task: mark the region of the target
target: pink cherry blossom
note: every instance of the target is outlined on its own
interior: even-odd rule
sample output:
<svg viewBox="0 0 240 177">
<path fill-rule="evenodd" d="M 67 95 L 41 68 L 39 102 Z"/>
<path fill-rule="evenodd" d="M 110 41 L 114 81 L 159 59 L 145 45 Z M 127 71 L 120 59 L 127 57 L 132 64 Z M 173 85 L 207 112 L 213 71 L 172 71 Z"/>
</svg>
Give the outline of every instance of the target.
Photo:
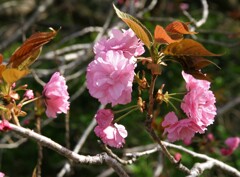
<svg viewBox="0 0 240 177">
<path fill-rule="evenodd" d="M 33 90 L 26 90 L 25 94 L 24 95 L 25 98 L 28 99 L 33 99 L 34 97 L 34 95 Z"/>
<path fill-rule="evenodd" d="M 94 131 L 97 136 L 102 140 L 102 142 L 112 147 L 114 147 L 118 148 L 122 147 L 125 142 L 125 139 L 127 136 L 128 135 L 126 130 L 124 126 L 116 123 L 113 124 L 113 120 L 114 116 L 111 110 L 107 109 L 101 109 L 103 110 L 99 110 L 96 115 L 95 118 L 98 124 L 95 128 Z"/>
<path fill-rule="evenodd" d="M 0 172 L 0 177 L 4 177 L 6 175 L 4 173 Z"/>
<path fill-rule="evenodd" d="M 103 104 L 111 103 L 113 107 L 118 104 L 126 104 L 131 101 L 132 83 L 133 82 L 135 65 L 132 61 L 126 58 L 122 55 L 117 52 L 111 51 L 106 52 L 106 58 L 99 57 L 94 60 L 88 65 L 86 78 L 87 80 L 87 87 L 90 93 L 90 95 L 96 98 Z"/>
<path fill-rule="evenodd" d="M 169 112 L 165 117 L 163 123 L 162 121 L 162 125 L 164 128 L 164 134 L 168 133 L 167 134 L 167 137 L 170 142 L 173 142 L 178 140 L 182 140 L 186 143 L 189 144 L 191 141 L 196 132 L 202 133 L 205 131 L 202 129 L 203 128 L 199 126 L 191 119 L 186 118 L 184 119 L 179 120 L 174 112 Z"/>
<path fill-rule="evenodd" d="M 230 137 L 226 139 L 225 143 L 227 146 L 227 148 L 222 148 L 221 151 L 222 155 L 230 155 L 239 147 L 240 139 L 239 137 Z"/>
<path fill-rule="evenodd" d="M 100 126 L 96 126 L 94 130 L 94 131 L 98 137 L 100 137 L 103 142 L 104 143 L 112 147 L 118 148 L 122 147 L 125 142 L 125 138 L 127 137 L 127 132 L 124 126 L 116 123 L 114 125 L 110 125 L 104 128 Z"/>
<path fill-rule="evenodd" d="M 69 106 L 70 104 L 68 100 L 69 99 L 69 95 L 67 91 L 67 87 L 65 79 L 63 76 L 61 76 L 59 72 L 55 72 L 52 76 L 49 82 L 44 86 L 43 95 L 47 109 L 46 110 L 46 114 L 48 117 L 55 118 L 57 117 L 57 114 L 64 113 L 66 114 L 69 109 Z"/>
<path fill-rule="evenodd" d="M 144 51 L 143 43 L 137 38 L 135 34 L 131 29 L 125 30 L 112 29 L 110 34 L 110 38 L 108 39 L 104 37 L 97 42 L 94 47 L 94 53 L 96 54 L 96 58 L 100 57 L 105 58 L 106 53 L 111 50 L 114 51 L 116 51 L 121 53 L 125 56 L 124 57 L 129 59 L 134 56 L 138 56 L 144 53 L 145 49 Z"/>
<path fill-rule="evenodd" d="M 214 122 L 214 118 L 216 114 L 216 108 L 215 104 L 216 100 L 214 95 L 212 91 L 208 90 L 210 86 L 210 82 L 202 80 L 198 80 L 194 78 L 190 75 L 183 73 L 183 76 L 186 82 L 186 87 L 188 91 L 188 93 L 184 96 L 183 101 L 181 104 L 181 107 L 188 117 L 192 119 L 200 126 L 206 127 L 213 123 Z"/>
</svg>

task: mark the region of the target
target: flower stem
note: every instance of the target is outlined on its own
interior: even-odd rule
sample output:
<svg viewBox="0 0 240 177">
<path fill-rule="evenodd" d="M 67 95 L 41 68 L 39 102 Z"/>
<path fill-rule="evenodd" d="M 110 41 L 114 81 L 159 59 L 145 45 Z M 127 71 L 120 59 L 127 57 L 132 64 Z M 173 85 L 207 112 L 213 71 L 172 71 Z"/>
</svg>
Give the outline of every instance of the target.
<svg viewBox="0 0 240 177">
<path fill-rule="evenodd" d="M 27 101 L 23 102 L 22 105 L 23 106 L 37 100 L 43 97 L 41 96 L 37 97 L 36 97 Z"/>
<path fill-rule="evenodd" d="M 129 111 L 123 115 L 119 117 L 116 119 L 115 119 L 114 123 L 115 121 L 115 123 L 119 121 L 131 113 L 139 109 L 137 108 L 139 107 L 135 107 L 135 108 Z"/>
<path fill-rule="evenodd" d="M 121 110 L 113 111 L 114 114 L 120 113 L 126 111 L 130 109 L 137 108 L 138 108 L 138 105 L 132 105 L 134 106 L 130 106 L 122 109 Z"/>
</svg>

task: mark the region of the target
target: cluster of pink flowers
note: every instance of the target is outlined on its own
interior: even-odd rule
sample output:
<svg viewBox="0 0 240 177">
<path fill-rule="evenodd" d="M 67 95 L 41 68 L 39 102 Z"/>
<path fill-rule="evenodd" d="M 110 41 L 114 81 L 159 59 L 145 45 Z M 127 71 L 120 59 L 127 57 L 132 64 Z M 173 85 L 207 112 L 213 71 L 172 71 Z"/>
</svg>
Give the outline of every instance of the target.
<svg viewBox="0 0 240 177">
<path fill-rule="evenodd" d="M 222 155 L 223 155 L 227 156 L 232 154 L 239 146 L 240 142 L 240 137 L 230 137 L 226 139 L 225 143 L 227 146 L 227 148 L 222 148 L 221 151 Z"/>
<path fill-rule="evenodd" d="M 95 59 L 88 65 L 86 78 L 87 82 L 87 87 L 91 95 L 99 100 L 102 104 L 106 104 L 111 103 L 113 107 L 118 104 L 128 104 L 131 100 L 132 84 L 134 77 L 134 70 L 136 66 L 135 61 L 135 56 L 141 55 L 144 51 L 143 44 L 135 35 L 132 30 L 125 30 L 121 31 L 113 28 L 109 39 L 103 38 L 98 42 L 94 46 Z"/>
<path fill-rule="evenodd" d="M 101 109 L 103 110 L 99 110 L 95 116 L 95 118 L 97 122 L 98 125 L 95 127 L 94 131 L 97 136 L 101 138 L 102 142 L 112 147 L 118 148 L 122 147 L 125 142 L 125 139 L 127 136 L 128 135 L 126 130 L 124 126 L 116 123 L 113 123 L 114 117 L 114 116 L 111 110 L 109 109 Z"/>
<path fill-rule="evenodd" d="M 67 87 L 65 79 L 63 76 L 61 76 L 59 72 L 55 72 L 52 76 L 50 80 L 44 87 L 43 94 L 42 92 L 47 109 L 46 110 L 46 114 L 48 117 L 55 118 L 57 117 L 57 114 L 64 113 L 66 114 L 69 109 L 69 106 L 70 104 L 68 100 L 69 99 L 69 95 L 67 91 Z"/>
<path fill-rule="evenodd" d="M 169 141 L 173 142 L 178 140 L 182 140 L 186 143 L 189 144 L 195 133 L 204 133 L 206 127 L 213 123 L 216 112 L 215 102 L 216 102 L 214 94 L 209 90 L 210 86 L 210 82 L 203 80 L 197 80 L 192 76 L 183 72 L 182 73 L 183 77 L 186 82 L 186 88 L 188 92 L 184 97 L 181 106 L 182 109 L 187 116 L 187 118 L 179 120 L 174 112 L 171 112 L 166 115 L 162 124 L 164 128 L 164 134 L 168 133 L 167 137 L 168 137 Z"/>
</svg>

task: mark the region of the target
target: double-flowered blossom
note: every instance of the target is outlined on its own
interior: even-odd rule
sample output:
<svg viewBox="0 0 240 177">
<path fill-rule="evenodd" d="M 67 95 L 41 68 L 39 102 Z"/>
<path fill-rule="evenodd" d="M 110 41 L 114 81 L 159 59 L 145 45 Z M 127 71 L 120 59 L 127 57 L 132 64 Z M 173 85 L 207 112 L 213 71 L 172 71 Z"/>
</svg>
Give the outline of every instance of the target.
<svg viewBox="0 0 240 177">
<path fill-rule="evenodd" d="M 112 147 L 118 148 L 122 147 L 125 142 L 125 139 L 127 136 L 128 135 L 126 130 L 124 126 L 116 123 L 113 123 L 114 116 L 111 110 L 109 109 L 100 109 L 95 116 L 95 118 L 97 122 L 98 125 L 95 127 L 94 131 L 97 136 L 102 140 L 102 142 Z"/>
<path fill-rule="evenodd" d="M 174 112 L 169 112 L 165 117 L 163 123 L 162 121 L 162 126 L 165 127 L 164 132 L 165 135 L 167 132 L 167 137 L 170 142 L 173 142 L 178 140 L 182 140 L 185 142 L 183 143 L 189 144 L 197 131 L 203 133 L 203 131 L 200 126 L 199 126 L 195 123 L 193 119 L 186 118 L 184 119 L 179 120 Z"/>
<path fill-rule="evenodd" d="M 186 143 L 190 143 L 195 133 L 204 133 L 206 127 L 213 123 L 216 114 L 215 99 L 214 94 L 209 90 L 210 86 L 210 82 L 202 80 L 197 80 L 192 76 L 183 72 L 181 72 L 186 82 L 187 95 L 186 93 L 180 106 L 187 116 L 187 118 L 179 120 L 174 112 L 171 112 L 166 115 L 162 124 L 163 127 L 165 128 L 164 133 L 168 133 L 167 137 L 168 137 L 169 141 L 173 142 L 178 140 L 182 140 Z"/>
<path fill-rule="evenodd" d="M 230 155 L 239 147 L 240 141 L 240 137 L 230 137 L 225 140 L 225 144 L 227 145 L 227 148 L 222 148 L 221 151 L 222 155 L 226 155 L 224 156 Z"/>
<path fill-rule="evenodd" d="M 134 76 L 134 70 L 135 66 L 130 60 L 126 58 L 122 55 L 117 52 L 110 51 L 106 53 L 106 57 L 104 58 L 99 57 L 90 63 L 87 69 L 87 86 L 91 95 L 99 100 L 103 104 L 112 103 L 112 107 L 118 104 L 128 104 L 131 100 L 132 84 Z"/>
<path fill-rule="evenodd" d="M 209 90 L 210 86 L 210 82 L 209 82 L 205 80 L 198 80 L 196 79 L 192 76 L 183 72 L 182 73 L 182 74 L 186 82 L 186 87 L 188 92 L 185 96 L 181 105 L 182 110 L 184 111 L 186 115 L 195 121 L 199 126 L 206 127 L 213 123 L 214 122 L 214 118 L 216 114 L 216 108 L 214 104 L 215 104 L 216 100 L 214 95 L 212 91 Z"/>
<path fill-rule="evenodd" d="M 135 56 L 141 55 L 144 51 L 143 44 L 135 35 L 132 30 L 125 30 L 121 31 L 113 28 L 109 39 L 103 38 L 98 42 L 94 46 L 95 59 L 88 65 L 86 78 L 87 82 L 87 87 L 91 95 L 99 100 L 102 104 L 106 104 L 111 103 L 113 107 L 118 104 L 126 104 L 131 101 L 132 85 L 134 77 L 134 70 L 136 66 L 135 61 Z"/>
<path fill-rule="evenodd" d="M 69 106 L 70 104 L 68 100 L 69 99 L 69 95 L 67 91 L 67 87 L 65 79 L 63 76 L 61 76 L 59 72 L 55 72 L 52 76 L 50 80 L 44 87 L 44 89 L 42 93 L 43 95 L 46 106 L 46 114 L 48 117 L 55 118 L 57 117 L 57 114 L 64 113 L 66 114 L 69 109 Z"/>
<path fill-rule="evenodd" d="M 100 57 L 98 56 L 105 58 L 106 53 L 111 50 L 112 51 L 118 52 L 124 55 L 125 58 L 130 58 L 133 56 L 139 56 L 143 54 L 145 50 L 144 51 L 143 43 L 137 38 L 135 34 L 131 29 L 125 30 L 112 29 L 110 33 L 110 37 L 108 38 L 104 37 L 97 42 L 94 46 L 94 53 L 96 54 L 96 58 Z"/>
</svg>

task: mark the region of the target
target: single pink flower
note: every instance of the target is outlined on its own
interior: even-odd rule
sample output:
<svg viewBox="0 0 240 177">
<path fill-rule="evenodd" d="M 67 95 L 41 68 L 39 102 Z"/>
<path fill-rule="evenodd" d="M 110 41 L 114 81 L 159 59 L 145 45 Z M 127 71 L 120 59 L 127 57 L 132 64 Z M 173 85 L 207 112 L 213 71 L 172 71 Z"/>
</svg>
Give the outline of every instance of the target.
<svg viewBox="0 0 240 177">
<path fill-rule="evenodd" d="M 113 124 L 114 115 L 110 109 L 101 109 L 103 110 L 99 110 L 96 115 L 95 118 L 98 124 L 95 128 L 94 131 L 97 136 L 102 140 L 102 142 L 112 147 L 114 147 L 118 148 L 122 147 L 125 142 L 125 138 L 127 137 L 127 132 L 124 126 L 116 123 Z"/>
<path fill-rule="evenodd" d="M 110 34 L 110 38 L 108 39 L 104 37 L 97 42 L 94 47 L 94 53 L 96 54 L 96 58 L 100 57 L 105 58 L 106 53 L 111 50 L 114 51 L 121 53 L 125 56 L 124 57 L 129 59 L 134 56 L 139 56 L 144 53 L 145 49 L 144 50 L 143 44 L 136 36 L 135 34 L 131 29 L 125 30 L 112 29 Z"/>
<path fill-rule="evenodd" d="M 4 173 L 0 172 L 0 177 L 4 177 L 6 175 Z"/>
<path fill-rule="evenodd" d="M 25 98 L 28 99 L 33 99 L 34 97 L 34 95 L 33 90 L 26 90 L 25 94 L 24 95 Z"/>
<path fill-rule="evenodd" d="M 118 104 L 126 104 L 131 101 L 132 83 L 133 82 L 135 65 L 132 61 L 124 57 L 124 56 L 117 52 L 111 51 L 106 52 L 106 58 L 99 57 L 94 60 L 88 65 L 86 78 L 87 82 L 87 87 L 91 95 L 99 100 L 103 104 L 111 103 L 113 107 Z"/>
<path fill-rule="evenodd" d="M 225 140 L 225 144 L 227 145 L 227 148 L 223 148 L 220 150 L 222 155 L 228 156 L 229 155 L 230 155 L 239 147 L 240 139 L 239 137 L 230 137 Z"/>
<path fill-rule="evenodd" d="M 69 106 L 70 104 L 68 100 L 69 99 L 69 95 L 67 91 L 67 87 L 65 79 L 63 76 L 61 76 L 59 72 L 55 72 L 52 76 L 50 80 L 44 87 L 44 89 L 42 93 L 44 98 L 47 109 L 46 110 L 46 114 L 48 117 L 55 118 L 57 117 L 57 114 L 64 113 L 66 114 L 69 109 Z"/>
<path fill-rule="evenodd" d="M 101 138 L 102 142 L 112 147 L 119 148 L 121 148 L 125 142 L 125 138 L 127 137 L 127 132 L 124 126 L 116 123 L 114 125 L 110 125 L 104 128 L 100 126 L 96 126 L 94 130 L 97 136 Z"/>
<path fill-rule="evenodd" d="M 230 137 L 226 139 L 225 143 L 228 147 L 229 148 L 233 150 L 236 150 L 238 147 L 240 142 L 240 138 L 238 137 Z"/>
<path fill-rule="evenodd" d="M 11 130 L 11 129 L 10 125 L 8 121 L 4 119 L 2 119 L 2 121 L 0 123 L 0 131 L 4 131 Z"/>
<path fill-rule="evenodd" d="M 188 93 L 184 96 L 183 101 L 181 104 L 181 107 L 188 117 L 192 119 L 200 126 L 206 127 L 213 123 L 216 113 L 216 108 L 215 104 L 216 100 L 214 95 L 212 91 L 208 90 L 210 87 L 210 82 L 203 80 L 198 80 L 191 76 L 192 75 L 185 74 L 183 71 L 183 76 L 186 82 L 186 87 L 188 91 Z"/>
<path fill-rule="evenodd" d="M 163 123 L 162 121 L 162 125 L 164 128 L 164 134 L 168 133 L 167 134 L 167 137 L 170 142 L 173 142 L 178 140 L 182 140 L 187 144 L 189 144 L 191 141 L 196 132 L 202 133 L 205 131 L 202 129 L 203 128 L 199 126 L 191 119 L 186 118 L 184 119 L 179 120 L 174 112 L 169 112 L 165 117 Z"/>
</svg>

